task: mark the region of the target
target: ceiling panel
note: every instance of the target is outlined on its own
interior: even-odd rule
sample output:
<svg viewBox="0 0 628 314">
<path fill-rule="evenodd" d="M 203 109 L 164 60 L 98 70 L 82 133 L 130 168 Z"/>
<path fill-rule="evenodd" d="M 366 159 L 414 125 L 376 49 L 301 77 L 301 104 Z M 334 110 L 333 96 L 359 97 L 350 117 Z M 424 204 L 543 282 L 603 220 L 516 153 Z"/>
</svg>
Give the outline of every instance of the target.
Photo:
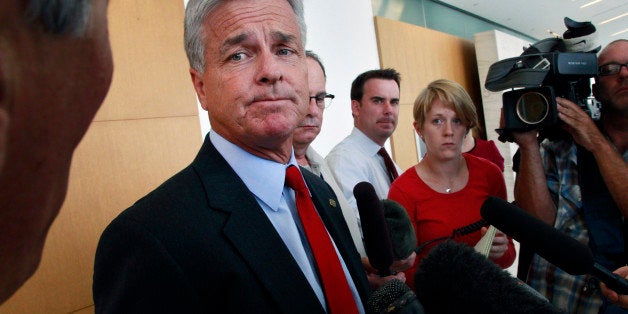
<svg viewBox="0 0 628 314">
<path fill-rule="evenodd" d="M 440 0 L 442 2 L 527 35 L 539 39 L 551 37 L 555 34 L 561 36 L 566 30 L 563 20 L 565 16 L 577 21 L 590 21 L 597 27 L 599 43 L 603 46 L 616 39 L 628 38 L 628 1 L 624 0 L 530 0 L 523 1 L 504 0 Z"/>
</svg>

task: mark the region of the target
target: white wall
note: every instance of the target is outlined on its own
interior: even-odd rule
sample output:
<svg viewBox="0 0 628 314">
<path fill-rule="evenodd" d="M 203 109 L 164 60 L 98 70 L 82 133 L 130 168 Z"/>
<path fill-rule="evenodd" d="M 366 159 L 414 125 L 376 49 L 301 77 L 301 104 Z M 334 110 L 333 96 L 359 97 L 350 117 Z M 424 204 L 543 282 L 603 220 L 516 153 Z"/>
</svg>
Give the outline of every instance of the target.
<svg viewBox="0 0 628 314">
<path fill-rule="evenodd" d="M 336 96 L 330 108 L 326 109 L 321 132 L 312 145 L 322 156 L 326 156 L 329 151 L 351 131 L 353 124 L 350 107 L 350 87 L 354 77 L 367 70 L 379 68 L 379 60 L 373 18 L 371 1 L 357 0 L 304 0 L 306 22 L 308 29 L 308 36 L 306 48 L 315 52 L 320 56 L 326 69 L 327 79 L 327 91 Z"/>
<path fill-rule="evenodd" d="M 326 69 L 327 79 L 327 91 L 336 96 L 331 107 L 325 110 L 322 131 L 312 145 L 322 156 L 326 156 L 329 151 L 350 132 L 353 125 L 350 107 L 350 85 L 354 78 L 359 74 L 367 70 L 379 68 L 379 62 L 371 2 L 362 0 L 303 0 L 305 9 L 305 18 L 307 26 L 307 40 L 306 49 L 314 51 L 320 56 Z M 206 111 L 199 106 L 199 115 L 203 137 L 210 129 Z"/>
</svg>

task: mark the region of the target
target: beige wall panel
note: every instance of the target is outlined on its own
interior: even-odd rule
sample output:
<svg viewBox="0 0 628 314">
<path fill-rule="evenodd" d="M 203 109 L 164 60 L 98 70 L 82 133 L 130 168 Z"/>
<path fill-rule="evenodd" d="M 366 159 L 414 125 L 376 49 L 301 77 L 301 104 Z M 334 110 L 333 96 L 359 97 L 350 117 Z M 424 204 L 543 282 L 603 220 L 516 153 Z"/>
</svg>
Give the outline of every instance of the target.
<svg viewBox="0 0 628 314">
<path fill-rule="evenodd" d="M 418 162 L 417 151 L 417 143 L 415 138 L 415 134 L 413 126 L 413 103 L 400 103 L 398 125 L 394 135 L 394 139 L 391 139 L 391 147 L 395 154 L 395 161 L 404 171 Z"/>
<path fill-rule="evenodd" d="M 71 314 L 91 314 L 95 313 L 95 309 L 93 305 L 82 309 L 81 309 L 71 312 Z"/>
<path fill-rule="evenodd" d="M 113 53 L 115 70 L 112 85 L 106 100 L 106 106 L 103 106 L 96 117 L 96 121 L 145 118 L 150 117 L 185 116 L 197 114 L 196 106 L 183 105 L 193 103 L 196 99 L 189 73 L 189 67 L 183 46 L 183 19 L 184 13 L 183 2 L 179 0 L 135 0 L 131 1 L 110 1 L 109 10 L 109 21 L 110 39 Z M 133 92 L 129 93 L 130 88 Z"/>
<path fill-rule="evenodd" d="M 79 310 L 88 313 L 94 312 L 89 308 L 93 303 L 91 291 L 94 257 L 98 239 L 108 223 L 123 210 L 191 162 L 201 145 L 198 116 L 176 118 L 99 122 L 93 124 L 76 152 L 71 172 L 68 195 L 57 219 L 51 227 L 40 267 L 34 276 L 5 304 L 0 309 L 0 313 L 67 313 Z"/>
<path fill-rule="evenodd" d="M 411 105 L 421 89 L 433 80 L 443 78 L 454 80 L 464 86 L 471 96 L 477 106 L 481 109 L 481 97 L 474 46 L 472 41 L 467 40 L 444 33 L 410 24 L 375 16 L 375 23 L 381 67 L 386 68 L 391 67 L 397 69 L 401 74 L 401 103 Z M 398 127 L 391 139 L 394 160 L 404 169 L 409 167 L 418 162 L 414 137 L 412 126 L 402 125 L 408 122 L 407 117 L 400 117 Z M 411 110 L 404 109 L 401 114 L 411 114 Z"/>
</svg>

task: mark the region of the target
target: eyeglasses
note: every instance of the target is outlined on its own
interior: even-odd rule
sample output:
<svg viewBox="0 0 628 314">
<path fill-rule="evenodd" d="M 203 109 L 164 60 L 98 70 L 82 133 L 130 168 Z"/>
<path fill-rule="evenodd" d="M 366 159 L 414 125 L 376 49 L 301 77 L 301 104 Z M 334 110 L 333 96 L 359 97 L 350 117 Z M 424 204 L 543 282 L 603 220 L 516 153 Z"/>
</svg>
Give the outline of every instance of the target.
<svg viewBox="0 0 628 314">
<path fill-rule="evenodd" d="M 625 64 L 613 63 L 603 65 L 599 66 L 598 71 L 598 75 L 601 76 L 608 76 L 618 74 L 624 66 L 628 68 L 628 63 Z"/>
<path fill-rule="evenodd" d="M 321 93 L 315 96 L 310 96 L 309 99 L 310 101 L 315 100 L 316 104 L 320 109 L 324 109 L 329 107 L 332 103 L 332 100 L 336 97 L 332 94 Z"/>
</svg>

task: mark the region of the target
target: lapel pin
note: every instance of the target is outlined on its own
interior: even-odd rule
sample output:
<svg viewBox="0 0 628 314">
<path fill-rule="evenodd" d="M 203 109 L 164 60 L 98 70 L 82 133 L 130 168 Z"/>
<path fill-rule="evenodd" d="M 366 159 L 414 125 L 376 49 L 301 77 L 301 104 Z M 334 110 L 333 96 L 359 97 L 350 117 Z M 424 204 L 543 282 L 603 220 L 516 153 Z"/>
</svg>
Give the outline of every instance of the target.
<svg viewBox="0 0 628 314">
<path fill-rule="evenodd" d="M 329 199 L 329 204 L 333 207 L 335 208 L 337 205 L 336 206 L 336 201 L 333 199 Z"/>
</svg>

